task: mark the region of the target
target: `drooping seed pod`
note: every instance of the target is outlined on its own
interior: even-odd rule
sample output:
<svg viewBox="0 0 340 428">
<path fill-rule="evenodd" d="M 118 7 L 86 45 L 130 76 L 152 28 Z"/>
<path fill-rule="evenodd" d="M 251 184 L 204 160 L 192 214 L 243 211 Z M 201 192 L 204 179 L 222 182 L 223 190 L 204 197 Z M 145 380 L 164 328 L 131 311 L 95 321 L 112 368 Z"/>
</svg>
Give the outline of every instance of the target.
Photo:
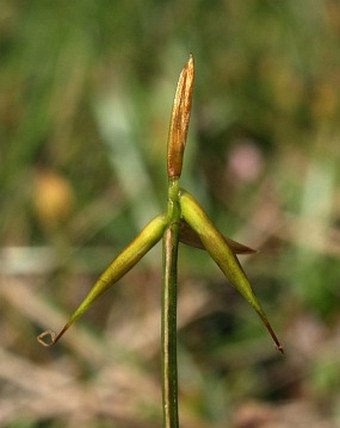
<svg viewBox="0 0 340 428">
<path fill-rule="evenodd" d="M 238 260 L 222 235 L 213 224 L 203 209 L 191 194 L 181 189 L 180 198 L 180 205 L 183 218 L 198 235 L 202 243 L 211 256 L 227 278 L 231 285 L 233 285 L 255 310 L 257 312 L 274 341 L 278 349 L 283 352 L 282 347 L 277 338 L 268 320 L 266 315 L 251 286 L 249 281 Z"/>
</svg>

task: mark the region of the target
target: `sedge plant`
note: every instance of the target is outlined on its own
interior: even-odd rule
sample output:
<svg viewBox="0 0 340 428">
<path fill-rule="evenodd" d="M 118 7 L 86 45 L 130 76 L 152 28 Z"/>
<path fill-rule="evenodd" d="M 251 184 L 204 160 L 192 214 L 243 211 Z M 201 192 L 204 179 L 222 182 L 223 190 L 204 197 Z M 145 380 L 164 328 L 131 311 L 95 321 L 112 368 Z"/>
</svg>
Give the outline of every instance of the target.
<svg viewBox="0 0 340 428">
<path fill-rule="evenodd" d="M 164 428 L 175 428 L 179 427 L 178 408 L 177 329 L 177 262 L 179 242 L 206 250 L 220 268 L 227 279 L 256 311 L 275 343 L 279 351 L 284 351 L 274 332 L 261 305 L 256 296 L 245 273 L 238 260 L 237 255 L 255 252 L 251 248 L 230 239 L 221 234 L 199 203 L 189 192 L 180 187 L 180 180 L 191 112 L 192 99 L 195 69 L 193 57 L 191 55 L 180 74 L 174 99 L 169 130 L 167 152 L 167 169 L 168 183 L 167 210 L 150 221 L 136 238 L 116 256 L 58 334 L 48 330 L 38 336 L 38 341 L 45 346 L 54 345 L 77 319 L 82 316 L 93 303 L 100 296 L 114 284 L 138 262 L 158 241 L 163 240 L 163 277 L 161 335 L 162 347 L 162 392 L 163 424 Z"/>
</svg>

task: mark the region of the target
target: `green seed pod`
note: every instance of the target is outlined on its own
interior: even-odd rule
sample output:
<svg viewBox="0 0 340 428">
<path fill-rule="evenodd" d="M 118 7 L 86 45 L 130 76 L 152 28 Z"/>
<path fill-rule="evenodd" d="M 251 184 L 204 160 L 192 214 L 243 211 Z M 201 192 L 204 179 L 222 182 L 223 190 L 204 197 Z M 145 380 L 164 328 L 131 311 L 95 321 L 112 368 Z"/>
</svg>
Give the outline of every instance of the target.
<svg viewBox="0 0 340 428">
<path fill-rule="evenodd" d="M 267 319 L 266 315 L 252 289 L 249 281 L 238 260 L 221 233 L 217 230 L 208 216 L 192 195 L 181 189 L 180 198 L 180 205 L 183 218 L 198 235 L 203 245 L 220 268 L 228 280 L 241 294 L 250 304 L 259 315 L 280 351 L 282 352 L 282 348 Z"/>
<path fill-rule="evenodd" d="M 72 315 L 67 323 L 57 336 L 52 331 L 47 331 L 43 333 L 38 337 L 38 341 L 45 346 L 49 346 L 57 342 L 67 329 L 79 318 L 84 314 L 97 298 L 103 294 L 107 290 L 134 266 L 161 238 L 167 224 L 167 219 L 165 215 L 159 215 L 153 219 L 131 243 L 113 260 L 109 266 L 99 278 L 80 305 Z M 45 339 L 49 337 L 50 343 Z"/>
</svg>

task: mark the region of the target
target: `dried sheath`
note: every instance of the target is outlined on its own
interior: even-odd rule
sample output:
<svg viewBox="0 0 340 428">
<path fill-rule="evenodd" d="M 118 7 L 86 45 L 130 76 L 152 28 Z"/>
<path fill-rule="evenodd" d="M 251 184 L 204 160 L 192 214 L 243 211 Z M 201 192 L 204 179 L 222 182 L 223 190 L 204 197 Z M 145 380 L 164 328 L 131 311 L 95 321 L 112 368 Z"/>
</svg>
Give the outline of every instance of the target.
<svg viewBox="0 0 340 428">
<path fill-rule="evenodd" d="M 179 240 L 186 245 L 200 249 L 206 249 L 202 242 L 199 236 L 189 225 L 186 221 L 182 219 L 180 225 L 180 233 Z M 223 235 L 223 238 L 226 242 L 234 254 L 252 254 L 257 252 L 257 250 L 251 248 L 245 245 L 231 239 Z"/>
</svg>

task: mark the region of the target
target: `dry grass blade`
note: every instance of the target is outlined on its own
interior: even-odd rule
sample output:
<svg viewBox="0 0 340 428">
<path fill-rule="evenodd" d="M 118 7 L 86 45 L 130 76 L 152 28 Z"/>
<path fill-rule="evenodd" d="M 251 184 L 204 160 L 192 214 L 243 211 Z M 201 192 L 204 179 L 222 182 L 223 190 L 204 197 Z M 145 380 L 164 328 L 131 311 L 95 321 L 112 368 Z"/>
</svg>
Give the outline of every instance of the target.
<svg viewBox="0 0 340 428">
<path fill-rule="evenodd" d="M 180 241 L 185 244 L 196 248 L 206 250 L 199 236 L 188 224 L 188 223 L 182 220 L 180 226 Z M 252 254 L 257 252 L 257 250 L 251 248 L 245 245 L 231 239 L 223 235 L 223 237 L 226 242 L 235 254 Z"/>
</svg>

